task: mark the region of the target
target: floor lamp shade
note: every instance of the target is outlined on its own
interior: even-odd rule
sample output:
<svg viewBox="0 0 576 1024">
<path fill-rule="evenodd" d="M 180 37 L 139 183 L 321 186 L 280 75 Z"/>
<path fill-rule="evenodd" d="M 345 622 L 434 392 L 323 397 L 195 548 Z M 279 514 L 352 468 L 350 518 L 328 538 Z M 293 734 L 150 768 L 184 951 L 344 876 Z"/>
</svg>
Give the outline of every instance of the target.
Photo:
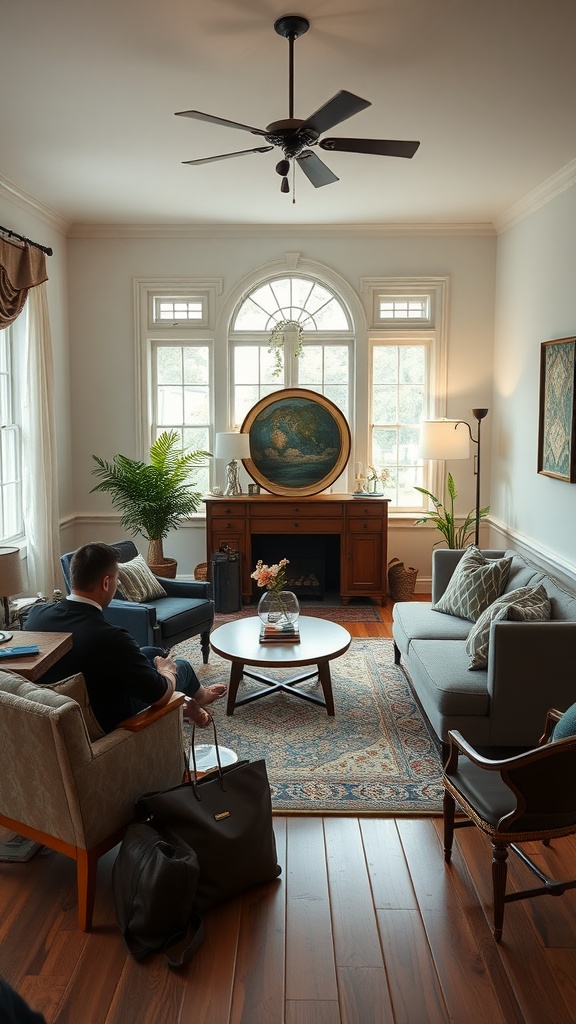
<svg viewBox="0 0 576 1024">
<path fill-rule="evenodd" d="M 423 459 L 448 460 L 468 459 L 470 455 L 470 444 L 469 429 L 466 422 L 459 420 L 440 419 L 442 420 L 428 420 L 422 421 L 420 431 L 419 457 Z"/>
<path fill-rule="evenodd" d="M 21 593 L 24 587 L 20 553 L 19 549 L 14 547 L 0 547 L 0 597 L 3 603 L 4 613 L 3 617 L 5 626 L 9 626 L 9 597 Z"/>
</svg>

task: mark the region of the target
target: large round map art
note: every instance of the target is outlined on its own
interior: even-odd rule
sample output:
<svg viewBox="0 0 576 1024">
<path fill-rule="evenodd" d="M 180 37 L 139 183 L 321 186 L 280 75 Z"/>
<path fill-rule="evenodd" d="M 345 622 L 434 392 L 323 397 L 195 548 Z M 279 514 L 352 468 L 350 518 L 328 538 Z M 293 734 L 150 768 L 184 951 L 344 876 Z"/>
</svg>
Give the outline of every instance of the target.
<svg viewBox="0 0 576 1024">
<path fill-rule="evenodd" d="M 246 469 L 254 479 L 271 493 L 285 495 L 306 495 L 318 493 L 328 487 L 340 474 L 346 465 L 350 451 L 350 431 L 344 416 L 332 402 L 320 394 L 304 389 L 286 389 L 267 396 L 255 405 L 244 421 L 241 430 L 249 433 L 251 458 L 245 461 Z"/>
</svg>

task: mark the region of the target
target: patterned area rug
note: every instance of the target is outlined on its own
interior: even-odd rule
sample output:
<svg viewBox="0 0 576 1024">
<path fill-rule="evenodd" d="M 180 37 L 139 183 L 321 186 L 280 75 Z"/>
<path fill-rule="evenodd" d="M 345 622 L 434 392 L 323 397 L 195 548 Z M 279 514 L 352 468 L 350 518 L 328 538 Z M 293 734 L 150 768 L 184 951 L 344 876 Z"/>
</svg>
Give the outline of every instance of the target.
<svg viewBox="0 0 576 1024">
<path fill-rule="evenodd" d="M 238 708 L 232 717 L 225 716 L 224 700 L 214 705 L 219 744 L 235 751 L 241 759 L 265 758 L 272 791 L 274 812 L 278 813 L 410 815 L 432 815 L 442 811 L 441 761 L 402 671 L 393 662 L 393 641 L 379 638 L 353 639 L 348 653 L 331 663 L 336 715 L 330 719 L 322 707 L 281 692 Z M 175 654 L 189 654 L 204 685 L 228 681 L 230 664 L 211 652 L 209 664 L 197 666 L 197 642 L 190 640 L 173 649 Z M 240 693 L 259 688 L 258 684 L 247 679 L 241 683 Z M 209 731 L 197 731 L 197 743 L 211 743 Z M 322 694 L 317 680 L 302 685 Z M 280 678 L 283 670 L 272 672 Z"/>
<path fill-rule="evenodd" d="M 316 603 L 312 602 L 308 603 L 301 602 L 301 611 L 303 615 L 326 619 L 337 622 L 382 622 L 377 606 L 371 604 L 363 604 L 328 606 L 323 602 Z M 237 619 L 251 617 L 256 614 L 256 605 L 250 605 L 228 615 L 216 613 L 214 621 L 215 626 Z"/>
</svg>

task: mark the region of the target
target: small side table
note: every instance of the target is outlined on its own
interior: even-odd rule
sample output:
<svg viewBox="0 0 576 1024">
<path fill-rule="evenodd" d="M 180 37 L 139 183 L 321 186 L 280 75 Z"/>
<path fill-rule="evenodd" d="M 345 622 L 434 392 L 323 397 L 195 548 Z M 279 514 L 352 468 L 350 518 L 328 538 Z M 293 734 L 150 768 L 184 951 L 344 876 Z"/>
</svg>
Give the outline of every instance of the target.
<svg viewBox="0 0 576 1024">
<path fill-rule="evenodd" d="M 41 676 L 72 648 L 72 633 L 57 633 L 22 631 L 13 630 L 12 639 L 0 645 L 0 650 L 8 650 L 12 647 L 38 645 L 40 649 L 38 654 L 8 658 L 1 658 L 0 663 L 0 671 L 14 672 L 33 682 L 39 680 Z"/>
</svg>

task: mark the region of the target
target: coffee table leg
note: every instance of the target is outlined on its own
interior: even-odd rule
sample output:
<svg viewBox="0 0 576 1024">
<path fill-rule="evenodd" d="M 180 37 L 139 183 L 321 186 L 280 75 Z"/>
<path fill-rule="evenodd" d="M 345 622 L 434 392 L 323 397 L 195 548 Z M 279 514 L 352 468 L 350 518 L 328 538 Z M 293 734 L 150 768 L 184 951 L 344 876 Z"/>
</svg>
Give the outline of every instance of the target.
<svg viewBox="0 0 576 1024">
<path fill-rule="evenodd" d="M 332 688 L 330 668 L 330 664 L 327 662 L 318 663 L 318 675 L 325 699 L 327 712 L 328 716 L 334 716 L 335 712 Z"/>
<path fill-rule="evenodd" d="M 228 692 L 227 709 L 227 716 L 232 716 L 234 712 L 235 704 L 239 686 L 243 676 L 244 663 L 233 661 L 231 667 Z"/>
</svg>

